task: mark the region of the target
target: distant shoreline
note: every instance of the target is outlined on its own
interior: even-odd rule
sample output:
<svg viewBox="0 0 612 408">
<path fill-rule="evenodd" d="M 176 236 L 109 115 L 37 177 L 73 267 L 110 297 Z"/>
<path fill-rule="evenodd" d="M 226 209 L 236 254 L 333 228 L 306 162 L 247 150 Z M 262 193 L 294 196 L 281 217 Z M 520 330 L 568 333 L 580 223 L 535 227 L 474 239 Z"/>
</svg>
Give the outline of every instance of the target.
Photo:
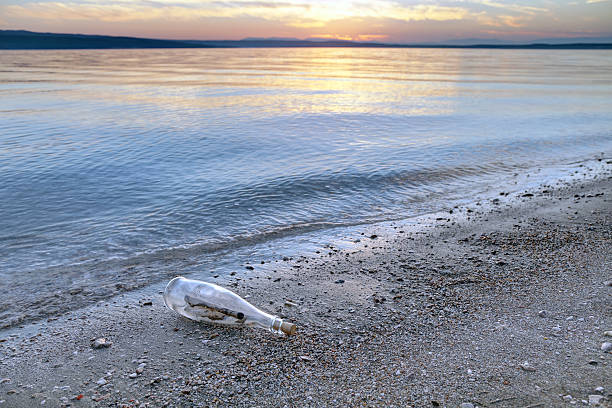
<svg viewBox="0 0 612 408">
<path fill-rule="evenodd" d="M 16 30 L 0 30 L 0 50 L 67 50 L 100 49 L 167 49 L 190 48 L 429 48 L 452 49 L 517 49 L 556 50 L 612 50 L 612 43 L 597 43 L 581 42 L 556 44 L 546 43 L 507 44 L 409 44 L 377 43 L 332 40 L 328 41 L 259 39 L 203 41 L 189 40 L 171 40 L 95 35 L 44 33 Z"/>
</svg>

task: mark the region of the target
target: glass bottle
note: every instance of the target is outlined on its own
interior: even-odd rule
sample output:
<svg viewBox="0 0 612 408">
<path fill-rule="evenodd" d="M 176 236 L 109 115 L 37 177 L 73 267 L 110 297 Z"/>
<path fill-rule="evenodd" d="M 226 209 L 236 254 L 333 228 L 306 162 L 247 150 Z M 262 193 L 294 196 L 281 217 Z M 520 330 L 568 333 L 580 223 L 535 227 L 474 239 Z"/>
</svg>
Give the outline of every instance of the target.
<svg viewBox="0 0 612 408">
<path fill-rule="evenodd" d="M 260 327 L 275 333 L 295 334 L 296 326 L 277 317 L 264 312 L 252 305 L 235 293 L 216 284 L 189 279 L 182 277 L 176 277 L 169 282 L 164 292 L 164 301 L 167 307 L 190 319 L 203 322 L 231 326 L 241 326 Z"/>
</svg>

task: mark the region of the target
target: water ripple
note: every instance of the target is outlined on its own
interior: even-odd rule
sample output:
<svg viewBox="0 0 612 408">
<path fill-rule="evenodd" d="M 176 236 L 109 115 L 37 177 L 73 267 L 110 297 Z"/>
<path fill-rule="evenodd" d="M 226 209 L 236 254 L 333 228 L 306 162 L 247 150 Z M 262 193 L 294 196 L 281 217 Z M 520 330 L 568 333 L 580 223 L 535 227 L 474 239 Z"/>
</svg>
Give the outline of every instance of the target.
<svg viewBox="0 0 612 408">
<path fill-rule="evenodd" d="M 492 185 L 524 168 L 550 165 L 610 150 L 612 143 L 612 89 L 611 54 L 597 51 L 540 51 L 537 59 L 530 50 L 444 50 L 302 49 L 298 50 L 246 49 L 242 50 L 132 50 L 33 52 L 8 52 L 0 54 L 0 267 L 5 276 L 27 270 L 41 272 L 58 265 L 102 264 L 110 259 L 162 259 L 173 256 L 208 253 L 331 228 L 399 218 L 449 205 L 454 198 L 468 196 L 482 185 Z"/>
</svg>

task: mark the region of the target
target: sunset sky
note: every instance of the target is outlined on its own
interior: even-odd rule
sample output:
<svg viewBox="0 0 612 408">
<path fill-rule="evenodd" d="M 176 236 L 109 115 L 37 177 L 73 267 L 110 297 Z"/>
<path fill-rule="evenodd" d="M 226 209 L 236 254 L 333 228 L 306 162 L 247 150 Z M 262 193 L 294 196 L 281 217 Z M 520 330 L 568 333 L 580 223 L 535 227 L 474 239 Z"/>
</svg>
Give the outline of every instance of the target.
<svg viewBox="0 0 612 408">
<path fill-rule="evenodd" d="M 467 38 L 493 38 L 517 40 L 529 40 L 538 38 L 612 36 L 612 0 L 536 0 L 532 1 L 514 0 L 432 0 L 428 1 L 404 0 L 310 0 L 263 0 L 4 0 L 0 0 L 0 28 L 52 32 L 99 34 L 181 39 L 241 39 L 247 37 L 331 38 L 404 43 Z"/>
</svg>

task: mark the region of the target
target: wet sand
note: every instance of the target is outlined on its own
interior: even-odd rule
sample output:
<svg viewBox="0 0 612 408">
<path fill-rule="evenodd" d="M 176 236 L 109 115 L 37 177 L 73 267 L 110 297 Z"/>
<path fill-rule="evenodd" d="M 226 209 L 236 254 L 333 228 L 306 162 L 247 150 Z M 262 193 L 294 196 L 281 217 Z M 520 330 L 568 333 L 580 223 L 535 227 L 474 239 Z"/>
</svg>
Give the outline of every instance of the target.
<svg viewBox="0 0 612 408">
<path fill-rule="evenodd" d="M 602 350 L 602 344 L 612 340 L 604 334 L 612 328 L 612 160 L 602 173 L 592 174 L 586 166 L 573 184 L 551 186 L 499 196 L 499 200 L 473 204 L 422 218 L 415 229 L 414 222 L 366 226 L 350 248 L 327 247 L 314 256 L 261 265 L 218 280 L 263 309 L 298 324 L 298 333 L 291 337 L 276 336 L 263 330 L 222 328 L 190 322 L 165 309 L 161 295 L 166 282 L 126 293 L 76 311 L 0 331 L 0 406 L 14 407 L 51 406 L 172 406 L 321 406 L 512 407 L 605 406 L 612 401 L 612 354 Z M 103 337 L 113 344 L 106 348 L 92 348 L 93 340 Z"/>
</svg>

